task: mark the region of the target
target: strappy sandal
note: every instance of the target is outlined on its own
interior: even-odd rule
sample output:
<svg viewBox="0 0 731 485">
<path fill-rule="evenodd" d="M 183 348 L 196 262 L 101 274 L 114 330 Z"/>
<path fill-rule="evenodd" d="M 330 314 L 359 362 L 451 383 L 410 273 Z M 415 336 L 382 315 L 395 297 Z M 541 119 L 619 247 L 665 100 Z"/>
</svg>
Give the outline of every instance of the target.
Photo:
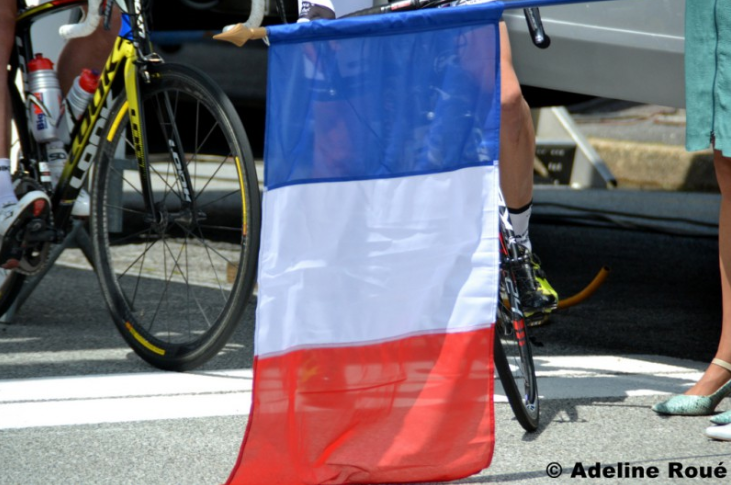
<svg viewBox="0 0 731 485">
<path fill-rule="evenodd" d="M 711 395 L 676 395 L 667 400 L 652 406 L 652 410 L 660 414 L 669 415 L 675 415 L 696 416 L 712 414 L 720 402 L 731 393 L 731 379 L 730 379 Z M 731 364 L 715 357 L 711 362 L 731 372 Z M 729 413 L 728 422 L 731 422 L 731 413 Z"/>
</svg>

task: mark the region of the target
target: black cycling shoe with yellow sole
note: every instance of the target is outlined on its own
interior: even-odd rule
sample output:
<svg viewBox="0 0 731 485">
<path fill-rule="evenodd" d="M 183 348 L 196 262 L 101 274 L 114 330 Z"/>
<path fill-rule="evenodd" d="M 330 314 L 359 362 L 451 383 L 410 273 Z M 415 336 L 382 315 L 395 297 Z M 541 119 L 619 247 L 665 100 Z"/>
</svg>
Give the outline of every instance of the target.
<svg viewBox="0 0 731 485">
<path fill-rule="evenodd" d="M 547 280 L 545 274 L 540 265 L 540 261 L 537 256 L 521 245 L 521 258 L 523 262 L 516 270 L 516 279 L 522 308 L 528 326 L 536 326 L 545 323 L 549 314 L 557 307 L 559 299 L 557 293 Z"/>
</svg>

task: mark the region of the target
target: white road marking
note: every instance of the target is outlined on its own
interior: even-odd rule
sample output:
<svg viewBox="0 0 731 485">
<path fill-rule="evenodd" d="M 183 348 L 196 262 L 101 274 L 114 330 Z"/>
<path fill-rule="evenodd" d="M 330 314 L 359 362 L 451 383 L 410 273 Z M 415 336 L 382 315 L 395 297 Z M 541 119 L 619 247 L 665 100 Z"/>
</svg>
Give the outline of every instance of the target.
<svg viewBox="0 0 731 485">
<path fill-rule="evenodd" d="M 535 357 L 540 395 L 546 399 L 563 398 L 583 398 L 651 395 L 663 395 L 679 393 L 692 386 L 700 377 L 707 364 L 698 362 L 650 355 L 635 355 L 631 356 L 573 356 Z"/>
<path fill-rule="evenodd" d="M 171 373 L 155 372 L 134 374 L 0 380 L 0 430 L 50 426 L 58 426 L 222 416 L 247 416 L 251 409 L 252 369 L 210 372 Z M 682 392 L 697 380 L 705 367 L 703 363 L 652 356 L 606 356 L 536 357 L 539 390 L 543 399 L 562 399 L 624 397 L 644 395 L 662 395 Z M 496 380 L 495 402 L 506 402 L 498 380 Z"/>
<path fill-rule="evenodd" d="M 199 373 L 154 373 L 30 379 L 24 380 L 0 380 L 0 429 L 12 429 L 33 427 L 75 425 L 236 415 L 248 415 L 251 405 L 252 370 L 242 370 Z"/>
</svg>

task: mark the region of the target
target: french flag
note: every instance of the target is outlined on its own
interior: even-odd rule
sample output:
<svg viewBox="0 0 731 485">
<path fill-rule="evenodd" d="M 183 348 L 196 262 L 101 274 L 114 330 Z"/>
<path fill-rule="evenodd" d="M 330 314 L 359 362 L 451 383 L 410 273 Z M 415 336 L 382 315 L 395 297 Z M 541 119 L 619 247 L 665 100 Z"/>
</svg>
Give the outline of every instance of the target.
<svg viewBox="0 0 731 485">
<path fill-rule="evenodd" d="M 497 4 L 427 10 L 405 13 L 270 27 L 262 242 L 259 264 L 253 402 L 244 440 L 227 484 L 275 485 L 421 482 L 458 479 L 476 473 L 490 465 L 494 444 L 493 385 L 493 334 L 498 292 L 498 168 L 500 104 L 498 23 L 503 5 Z"/>
</svg>

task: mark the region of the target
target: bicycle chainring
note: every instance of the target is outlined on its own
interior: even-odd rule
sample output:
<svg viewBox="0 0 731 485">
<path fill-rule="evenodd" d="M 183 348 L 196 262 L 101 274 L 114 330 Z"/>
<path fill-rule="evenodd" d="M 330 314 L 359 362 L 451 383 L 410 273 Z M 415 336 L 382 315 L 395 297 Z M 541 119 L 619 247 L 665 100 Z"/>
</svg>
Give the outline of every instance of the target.
<svg viewBox="0 0 731 485">
<path fill-rule="evenodd" d="M 44 219 L 33 219 L 26 225 L 25 234 L 23 235 L 22 250 L 23 254 L 16 269 L 17 272 L 24 275 L 31 276 L 38 274 L 45 268 L 48 258 L 52 241 L 49 236 L 53 233 L 54 229 L 53 220 L 53 213 L 49 212 L 48 218 Z M 20 199 L 27 193 L 34 190 L 44 190 L 43 186 L 35 179 L 30 177 L 21 177 L 14 182 L 16 195 Z"/>
</svg>

